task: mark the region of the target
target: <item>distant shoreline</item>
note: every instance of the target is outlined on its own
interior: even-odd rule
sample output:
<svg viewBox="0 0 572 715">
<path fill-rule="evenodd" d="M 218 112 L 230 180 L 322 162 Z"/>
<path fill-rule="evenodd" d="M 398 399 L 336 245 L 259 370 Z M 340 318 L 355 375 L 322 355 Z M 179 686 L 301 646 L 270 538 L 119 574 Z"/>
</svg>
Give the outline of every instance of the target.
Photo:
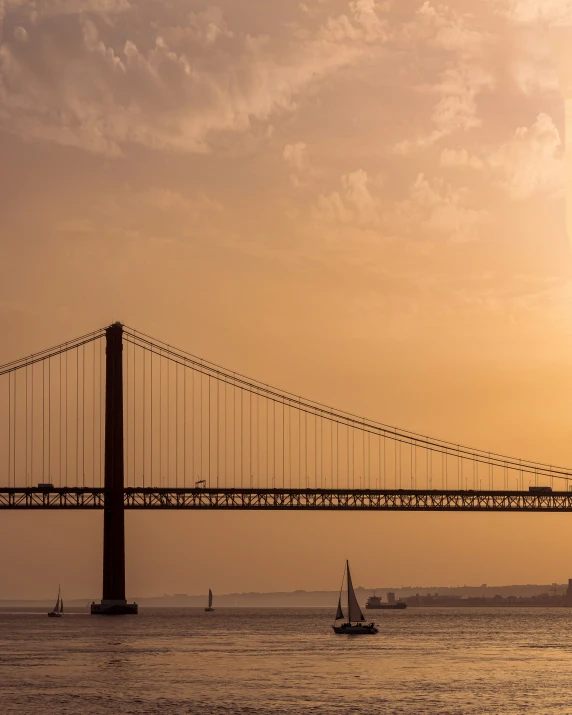
<svg viewBox="0 0 572 715">
<path fill-rule="evenodd" d="M 409 607 L 430 607 L 551 606 L 561 605 L 568 584 L 558 584 L 552 583 L 497 586 L 477 586 L 441 587 L 437 586 L 425 587 L 379 587 L 374 589 L 356 588 L 357 599 L 364 607 L 368 597 L 375 592 L 385 600 L 387 592 L 394 592 L 397 598 L 405 601 Z M 257 592 L 214 594 L 214 607 L 251 608 L 309 608 L 332 607 L 337 601 L 339 591 L 306 591 L 299 590 L 290 592 Z M 141 597 L 130 595 L 128 599 L 137 601 L 142 608 L 151 607 L 204 607 L 207 599 L 206 593 L 197 595 L 181 594 L 165 594 L 161 596 Z M 53 606 L 54 598 L 27 599 L 0 598 L 0 609 L 13 608 L 44 608 Z M 66 599 L 66 607 L 84 608 L 99 597 Z M 374 608 L 367 613 L 377 612 Z"/>
<path fill-rule="evenodd" d="M 425 609 L 438 610 L 448 610 L 473 608 L 478 609 L 488 609 L 495 608 L 504 610 L 511 609 L 536 608 L 559 608 L 566 609 L 572 606 L 561 602 L 544 602 L 530 603 L 525 602 L 498 604 L 494 603 L 478 604 L 431 604 L 416 606 L 410 606 L 404 611 L 395 611 L 395 613 L 401 613 Z M 331 610 L 331 606 L 293 606 L 218 606 L 215 611 L 249 610 L 268 611 L 281 611 L 290 610 L 294 611 L 321 610 Z M 0 613 L 36 613 L 51 610 L 54 604 L 40 603 L 36 605 L 0 605 Z M 157 609 L 166 610 L 184 610 L 204 612 L 204 606 L 172 606 L 164 605 L 160 606 L 147 604 L 140 607 L 140 612 Z M 66 607 L 68 614 L 82 615 L 80 614 L 91 615 L 88 607 L 72 604 Z M 394 613 L 393 611 L 370 609 L 364 611 L 365 618 L 383 617 L 378 614 Z"/>
</svg>

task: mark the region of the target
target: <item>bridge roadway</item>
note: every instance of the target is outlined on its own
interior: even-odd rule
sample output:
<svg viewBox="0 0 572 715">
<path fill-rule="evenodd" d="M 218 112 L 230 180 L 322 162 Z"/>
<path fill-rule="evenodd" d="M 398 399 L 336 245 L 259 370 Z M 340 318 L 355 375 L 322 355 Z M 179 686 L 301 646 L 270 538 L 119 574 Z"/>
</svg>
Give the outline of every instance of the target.
<svg viewBox="0 0 572 715">
<path fill-rule="evenodd" d="M 131 510 L 177 509 L 323 510 L 381 510 L 541 512 L 572 512 L 572 492 L 531 493 L 527 491 L 418 490 L 331 490 L 307 489 L 268 489 L 164 488 L 149 487 L 145 488 L 124 488 L 124 508 Z M 105 490 L 101 488 L 80 488 L 56 487 L 48 489 L 0 487 L 0 509 L 103 509 Z"/>
</svg>

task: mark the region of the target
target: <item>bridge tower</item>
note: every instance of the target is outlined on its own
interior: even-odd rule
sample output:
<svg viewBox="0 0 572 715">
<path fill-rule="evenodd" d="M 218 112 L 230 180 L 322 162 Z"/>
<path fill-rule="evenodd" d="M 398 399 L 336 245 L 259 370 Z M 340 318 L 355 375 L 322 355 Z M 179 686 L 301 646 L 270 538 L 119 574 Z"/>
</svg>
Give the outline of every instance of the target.
<svg viewBox="0 0 572 715">
<path fill-rule="evenodd" d="M 136 603 L 127 603 L 125 595 L 125 540 L 124 507 L 123 380 L 123 325 L 117 322 L 106 329 L 106 398 L 105 407 L 104 508 L 103 581 L 103 597 L 101 603 L 91 605 L 91 613 L 101 615 L 136 614 L 139 608 Z"/>
</svg>

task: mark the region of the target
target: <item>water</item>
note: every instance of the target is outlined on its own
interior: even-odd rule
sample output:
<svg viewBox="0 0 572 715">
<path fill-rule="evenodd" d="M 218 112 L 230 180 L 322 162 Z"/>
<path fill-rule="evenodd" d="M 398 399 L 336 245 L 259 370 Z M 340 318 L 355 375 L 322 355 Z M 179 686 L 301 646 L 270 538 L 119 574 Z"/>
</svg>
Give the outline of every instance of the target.
<svg viewBox="0 0 572 715">
<path fill-rule="evenodd" d="M 374 613 L 381 630 L 378 636 L 335 636 L 330 627 L 332 611 L 321 609 L 218 609 L 210 615 L 199 609 L 148 609 L 136 617 L 93 617 L 85 613 L 68 614 L 62 619 L 48 619 L 44 613 L 0 613 L 0 710 L 3 715 L 157 715 L 234 714 L 249 715 L 317 713 L 321 714 L 450 715 L 544 713 L 569 715 L 572 708 L 572 609 L 424 609 Z"/>
</svg>

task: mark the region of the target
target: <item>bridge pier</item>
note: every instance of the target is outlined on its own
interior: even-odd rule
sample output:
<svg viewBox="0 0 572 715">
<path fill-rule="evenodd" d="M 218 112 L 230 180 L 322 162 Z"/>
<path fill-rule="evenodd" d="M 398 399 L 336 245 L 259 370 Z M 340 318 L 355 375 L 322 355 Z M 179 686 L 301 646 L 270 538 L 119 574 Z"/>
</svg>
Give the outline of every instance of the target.
<svg viewBox="0 0 572 715">
<path fill-rule="evenodd" d="M 124 514 L 124 465 L 123 432 L 123 372 L 122 368 L 123 330 L 121 323 L 116 323 L 106 329 L 106 400 L 105 407 L 104 514 L 103 577 L 103 597 L 100 603 L 91 603 L 91 613 L 97 615 L 135 614 L 139 611 L 136 603 L 127 603 L 125 595 L 125 537 Z"/>
</svg>

